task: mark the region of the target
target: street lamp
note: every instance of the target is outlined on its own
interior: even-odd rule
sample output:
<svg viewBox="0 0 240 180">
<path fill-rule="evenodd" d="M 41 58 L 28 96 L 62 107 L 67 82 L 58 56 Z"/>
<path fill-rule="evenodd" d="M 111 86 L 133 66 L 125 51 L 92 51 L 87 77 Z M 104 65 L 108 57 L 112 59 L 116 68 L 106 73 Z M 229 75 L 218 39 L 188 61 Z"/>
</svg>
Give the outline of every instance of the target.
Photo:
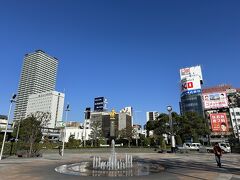
<svg viewBox="0 0 240 180">
<path fill-rule="evenodd" d="M 23 119 L 24 113 L 22 113 L 22 115 L 18 123 L 17 133 L 16 136 L 15 141 L 18 141 L 19 133 L 20 128 L 20 124 Z"/>
<path fill-rule="evenodd" d="M 135 133 L 134 134 L 135 139 L 136 143 L 137 148 L 138 147 L 138 143 L 139 135 L 138 125 L 142 126 L 140 125 L 142 125 L 141 122 L 138 121 L 137 117 L 137 113 L 141 113 L 143 111 L 139 110 L 135 110 L 137 111 L 134 111 L 133 115 L 134 113 L 134 115 L 132 119 L 132 127 L 133 125 L 133 120 L 137 122 L 135 122 L 137 126 L 137 129 Z"/>
<path fill-rule="evenodd" d="M 175 139 L 173 131 L 173 127 L 172 114 L 172 106 L 168 105 L 170 106 L 167 106 L 167 110 L 169 113 L 169 119 L 170 129 L 171 143 L 171 151 L 172 153 L 175 152 Z"/>
<path fill-rule="evenodd" d="M 15 100 L 17 95 L 15 94 L 14 93 L 10 101 L 10 105 L 9 109 L 8 116 L 5 129 L 4 136 L 3 140 L 2 145 L 0 156 L 0 160 L 2 160 L 2 156 L 4 148 L 4 147 L 6 136 L 8 126 L 8 122 L 10 118 L 11 111 L 13 102 L 17 102 Z"/>
<path fill-rule="evenodd" d="M 66 134 L 66 126 L 68 115 L 69 110 L 70 112 L 70 106 L 68 103 L 67 106 L 65 110 L 66 113 L 65 116 L 66 114 L 65 119 L 65 123 L 64 130 L 63 135 L 64 133 L 63 138 L 64 136 L 63 140 L 62 151 L 61 155 L 63 156 L 64 154 L 64 149 Z"/>
<path fill-rule="evenodd" d="M 84 112 L 85 115 L 84 118 L 83 133 L 82 137 L 83 135 L 83 145 L 85 148 L 86 144 L 86 122 L 89 118 L 90 120 L 90 111 L 91 113 L 90 108 L 86 108 L 86 110 Z"/>
<path fill-rule="evenodd" d="M 84 119 L 83 132 L 83 145 L 85 148 L 86 144 L 86 119 Z"/>
</svg>

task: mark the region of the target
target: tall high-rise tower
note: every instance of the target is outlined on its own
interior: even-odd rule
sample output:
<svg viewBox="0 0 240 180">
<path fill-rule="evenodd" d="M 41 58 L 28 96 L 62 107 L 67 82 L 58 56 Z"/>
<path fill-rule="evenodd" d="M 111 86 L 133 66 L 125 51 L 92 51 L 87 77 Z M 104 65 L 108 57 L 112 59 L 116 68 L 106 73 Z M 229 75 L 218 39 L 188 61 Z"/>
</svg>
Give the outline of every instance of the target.
<svg viewBox="0 0 240 180">
<path fill-rule="evenodd" d="M 202 89 L 201 85 L 203 84 L 203 79 L 202 75 L 201 66 L 192 66 L 194 67 L 189 67 L 181 69 L 180 69 L 181 89 L 181 97 L 180 108 L 181 114 L 185 114 L 187 112 L 195 112 L 199 114 L 200 116 L 204 117 L 203 107 L 202 102 Z"/>
<path fill-rule="evenodd" d="M 58 61 L 56 58 L 49 55 L 44 52 L 45 51 L 39 50 L 34 51 L 36 52 L 30 53 L 25 55 L 19 84 L 17 98 L 16 105 L 14 113 L 14 120 L 20 120 L 20 119 L 25 117 L 26 113 L 29 95 L 48 91 L 52 91 L 55 89 Z"/>
</svg>

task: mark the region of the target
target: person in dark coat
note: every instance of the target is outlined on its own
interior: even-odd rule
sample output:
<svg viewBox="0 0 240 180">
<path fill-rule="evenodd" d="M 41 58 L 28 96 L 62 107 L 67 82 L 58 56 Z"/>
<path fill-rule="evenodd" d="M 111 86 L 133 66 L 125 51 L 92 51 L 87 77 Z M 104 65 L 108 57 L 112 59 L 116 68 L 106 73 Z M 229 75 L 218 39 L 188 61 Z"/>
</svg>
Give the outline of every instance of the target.
<svg viewBox="0 0 240 180">
<path fill-rule="evenodd" d="M 221 167 L 221 163 L 222 149 L 220 148 L 218 143 L 215 143 L 213 150 L 215 155 L 215 157 L 217 164 L 218 167 Z"/>
</svg>

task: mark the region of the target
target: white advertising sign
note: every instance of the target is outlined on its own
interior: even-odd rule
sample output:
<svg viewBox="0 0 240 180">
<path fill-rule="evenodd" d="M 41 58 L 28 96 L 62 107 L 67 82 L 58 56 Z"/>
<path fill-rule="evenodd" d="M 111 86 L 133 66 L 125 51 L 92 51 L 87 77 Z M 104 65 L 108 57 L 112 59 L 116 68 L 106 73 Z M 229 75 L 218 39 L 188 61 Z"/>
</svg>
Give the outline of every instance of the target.
<svg viewBox="0 0 240 180">
<path fill-rule="evenodd" d="M 185 79 L 181 81 L 181 95 L 183 96 L 187 94 L 194 94 L 201 93 L 201 85 L 200 80 L 198 76 L 194 77 L 190 77 L 186 78 Z"/>
<path fill-rule="evenodd" d="M 207 93 L 203 94 L 203 100 L 205 109 L 216 109 L 221 108 L 228 107 L 228 100 L 225 92 L 220 92 L 216 93 Z"/>
<path fill-rule="evenodd" d="M 121 112 L 129 114 L 131 117 L 133 113 L 132 111 L 134 111 L 132 109 L 134 108 L 130 107 L 125 107 L 125 108 L 121 110 Z"/>
<path fill-rule="evenodd" d="M 202 76 L 201 66 L 195 66 L 193 67 L 192 67 L 180 69 L 180 76 L 181 80 L 185 79 L 185 78 L 198 76 L 202 82 L 203 79 Z"/>
</svg>

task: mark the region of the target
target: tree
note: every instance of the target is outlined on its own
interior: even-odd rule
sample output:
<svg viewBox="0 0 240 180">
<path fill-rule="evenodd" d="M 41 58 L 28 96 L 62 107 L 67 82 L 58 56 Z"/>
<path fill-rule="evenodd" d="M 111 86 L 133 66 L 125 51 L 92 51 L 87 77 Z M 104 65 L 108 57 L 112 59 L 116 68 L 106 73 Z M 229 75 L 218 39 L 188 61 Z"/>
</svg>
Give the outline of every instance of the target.
<svg viewBox="0 0 240 180">
<path fill-rule="evenodd" d="M 190 138 L 194 140 L 194 142 L 199 142 L 199 138 L 203 136 L 211 134 L 210 133 L 210 131 L 205 119 L 198 115 L 197 113 L 193 112 L 188 112 L 184 115 L 183 116 L 179 115 L 175 112 L 172 113 L 173 127 L 173 132 L 175 136 L 176 134 L 177 142 L 178 144 L 182 144 L 182 140 L 185 140 Z M 155 121 L 150 121 L 148 122 L 146 127 L 148 131 L 153 130 L 154 133 L 153 137 L 157 140 L 158 139 L 159 140 L 161 145 L 161 140 L 160 140 L 164 134 L 169 135 L 171 135 L 171 131 L 169 122 L 169 118 L 168 114 L 162 113 L 157 117 Z"/>
<path fill-rule="evenodd" d="M 146 136 L 142 134 L 139 135 L 140 145 L 143 147 L 148 147 L 150 145 L 150 141 L 148 137 L 144 137 Z"/>
<path fill-rule="evenodd" d="M 178 125 L 179 125 L 180 129 L 179 129 L 178 133 L 181 137 L 184 140 L 190 138 L 192 138 L 194 142 L 199 142 L 199 138 L 203 136 L 208 135 L 210 134 L 210 130 L 207 123 L 206 124 L 206 120 L 194 112 L 188 112 L 184 115 L 182 116 L 180 121 Z"/>
<path fill-rule="evenodd" d="M 169 120 L 169 116 L 167 114 L 163 113 L 158 116 L 156 122 L 155 120 L 154 134 L 155 134 L 160 137 L 161 136 L 164 134 L 169 134 L 169 136 L 171 132 L 170 131 Z"/>
<path fill-rule="evenodd" d="M 166 144 L 165 140 L 163 136 L 162 135 L 159 139 L 160 143 L 160 146 L 162 150 L 166 150 Z"/>
<path fill-rule="evenodd" d="M 29 146 L 29 150 L 28 155 L 30 157 L 34 155 L 34 152 L 35 154 L 37 150 L 36 148 L 33 152 L 33 146 L 41 141 L 41 140 L 43 136 L 41 131 L 42 127 L 46 127 L 50 119 L 50 113 L 39 112 L 35 112 L 37 113 L 31 114 L 25 119 L 21 121 L 19 132 L 19 138 L 25 145 Z M 15 132 L 13 133 L 16 133 L 17 128 L 15 128 L 14 130 Z"/>
<path fill-rule="evenodd" d="M 132 138 L 136 133 L 134 128 L 132 127 L 129 127 L 122 129 L 118 131 L 118 138 L 126 139 L 128 142 L 128 146 L 129 148 L 132 141 Z"/>
<path fill-rule="evenodd" d="M 3 129 L 4 128 L 0 128 L 0 142 L 4 141 L 3 140 L 4 134 L 1 133 Z"/>
<path fill-rule="evenodd" d="M 68 148 L 78 148 L 80 146 L 81 142 L 81 140 L 79 140 L 75 139 L 75 136 L 74 135 L 70 135 L 67 145 Z"/>
<path fill-rule="evenodd" d="M 149 137 L 145 137 L 143 140 L 143 146 L 145 147 L 149 147 L 150 145 L 150 141 Z"/>
<path fill-rule="evenodd" d="M 91 125 L 91 132 L 89 136 L 90 137 L 92 141 L 92 145 L 97 146 L 99 140 L 102 139 L 103 135 L 102 128 L 102 122 L 98 120 L 96 120 L 92 122 Z"/>
<path fill-rule="evenodd" d="M 154 130 L 156 127 L 156 121 L 148 121 L 146 125 L 147 135 L 148 138 L 149 136 L 149 132 Z"/>
<path fill-rule="evenodd" d="M 177 134 L 176 139 L 176 144 L 178 145 L 182 145 L 182 140 L 179 134 L 178 136 Z"/>
</svg>

